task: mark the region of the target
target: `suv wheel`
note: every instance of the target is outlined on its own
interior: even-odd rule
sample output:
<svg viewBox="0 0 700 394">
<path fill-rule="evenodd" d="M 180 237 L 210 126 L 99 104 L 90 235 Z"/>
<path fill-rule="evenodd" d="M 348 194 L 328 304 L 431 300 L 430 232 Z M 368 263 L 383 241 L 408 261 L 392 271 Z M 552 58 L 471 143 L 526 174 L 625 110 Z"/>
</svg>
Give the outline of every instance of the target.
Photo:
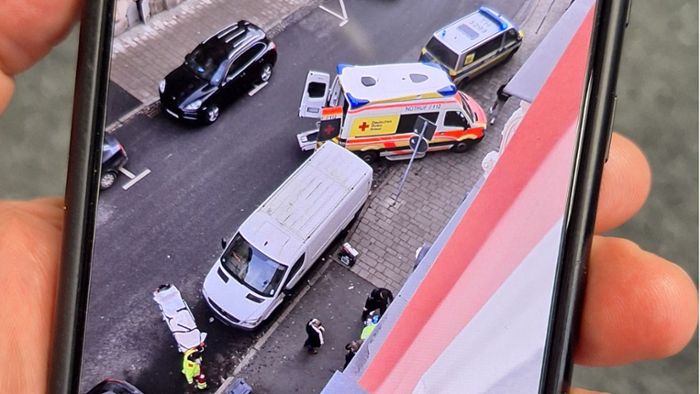
<svg viewBox="0 0 700 394">
<path fill-rule="evenodd" d="M 220 115 L 220 110 L 217 106 L 213 105 L 206 111 L 205 115 L 205 119 L 204 120 L 207 125 L 215 123 L 218 119 Z"/>
<path fill-rule="evenodd" d="M 265 83 L 269 81 L 272 75 L 273 71 L 272 65 L 268 63 L 267 63 L 262 66 L 259 78 L 261 82 Z"/>
<path fill-rule="evenodd" d="M 115 170 L 110 170 L 103 173 L 102 174 L 100 180 L 100 190 L 105 190 L 111 188 L 115 183 L 117 178 L 117 174 Z"/>
</svg>

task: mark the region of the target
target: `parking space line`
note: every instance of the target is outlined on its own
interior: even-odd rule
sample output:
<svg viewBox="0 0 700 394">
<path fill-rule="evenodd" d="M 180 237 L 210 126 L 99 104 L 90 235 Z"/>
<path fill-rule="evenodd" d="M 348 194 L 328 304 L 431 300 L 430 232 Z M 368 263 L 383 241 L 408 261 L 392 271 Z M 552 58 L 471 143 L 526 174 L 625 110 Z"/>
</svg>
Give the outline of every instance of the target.
<svg viewBox="0 0 700 394">
<path fill-rule="evenodd" d="M 151 169 L 147 169 L 141 172 L 140 174 L 136 175 L 126 169 L 123 167 L 118 170 L 131 180 L 122 186 L 123 190 L 127 190 L 138 182 L 145 177 L 151 173 Z"/>
<path fill-rule="evenodd" d="M 340 14 L 337 12 L 326 7 L 327 6 L 321 5 L 319 7 L 320 9 L 337 18 L 341 20 L 339 27 L 342 27 L 349 22 L 349 18 L 347 12 L 344 2 L 344 0 L 339 0 L 340 8 L 341 8 L 341 12 Z"/>
<path fill-rule="evenodd" d="M 252 97 L 253 96 L 262 89 L 266 86 L 267 86 L 269 82 L 265 82 L 263 83 L 255 86 L 255 88 L 251 90 L 248 94 L 248 95 Z"/>
</svg>

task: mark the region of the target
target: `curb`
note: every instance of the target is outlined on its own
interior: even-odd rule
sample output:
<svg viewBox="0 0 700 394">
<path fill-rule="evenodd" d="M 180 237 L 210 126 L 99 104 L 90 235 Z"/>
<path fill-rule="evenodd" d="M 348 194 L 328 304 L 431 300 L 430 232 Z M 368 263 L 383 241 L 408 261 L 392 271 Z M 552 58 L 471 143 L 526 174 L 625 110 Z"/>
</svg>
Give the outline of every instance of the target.
<svg viewBox="0 0 700 394">
<path fill-rule="evenodd" d="M 264 333 L 246 353 L 241 359 L 232 372 L 231 376 L 236 377 L 247 366 L 248 366 L 257 354 L 277 330 L 306 294 L 318 281 L 331 265 L 333 259 L 327 259 L 314 275 L 311 278 L 307 279 L 305 286 L 298 293 L 295 298 L 277 318 L 267 331 Z"/>
<path fill-rule="evenodd" d="M 105 132 L 111 134 L 124 125 L 132 118 L 141 113 L 144 112 L 160 102 L 159 98 L 155 98 L 147 102 L 143 103 L 138 106 L 132 110 L 123 115 L 116 121 L 110 124 L 105 127 Z"/>
<path fill-rule="evenodd" d="M 369 197 L 361 209 L 357 212 L 357 218 L 351 226 L 347 229 L 347 233 L 344 238 L 343 242 L 350 242 L 350 238 L 354 235 L 366 212 L 377 197 L 379 193 L 377 192 L 382 189 L 396 170 L 392 170 L 398 166 L 391 166 L 385 170 L 383 178 L 371 189 Z M 342 266 L 352 271 L 352 267 L 347 266 L 336 259 L 337 253 L 342 247 L 342 243 L 339 247 L 335 249 L 331 256 L 331 259 Z"/>
</svg>

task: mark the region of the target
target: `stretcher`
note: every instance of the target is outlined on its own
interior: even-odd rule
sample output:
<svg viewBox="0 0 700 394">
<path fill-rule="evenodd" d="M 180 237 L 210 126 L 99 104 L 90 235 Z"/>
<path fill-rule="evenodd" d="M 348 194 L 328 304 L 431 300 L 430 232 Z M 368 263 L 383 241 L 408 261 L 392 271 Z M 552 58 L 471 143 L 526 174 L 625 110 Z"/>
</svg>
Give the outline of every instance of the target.
<svg viewBox="0 0 700 394">
<path fill-rule="evenodd" d="M 180 292 L 173 284 L 166 284 L 159 287 L 153 293 L 153 298 L 158 305 L 161 311 L 163 320 L 166 322 L 177 344 L 179 352 L 183 353 L 187 350 L 204 344 L 207 334 L 199 330 L 197 326 L 193 315 L 190 309 L 182 297 Z"/>
</svg>

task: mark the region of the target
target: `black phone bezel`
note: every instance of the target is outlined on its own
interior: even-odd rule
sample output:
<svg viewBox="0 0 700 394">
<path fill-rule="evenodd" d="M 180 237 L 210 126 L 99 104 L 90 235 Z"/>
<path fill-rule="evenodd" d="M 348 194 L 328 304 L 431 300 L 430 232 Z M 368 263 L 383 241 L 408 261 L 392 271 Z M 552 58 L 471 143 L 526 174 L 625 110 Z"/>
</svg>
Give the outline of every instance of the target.
<svg viewBox="0 0 700 394">
<path fill-rule="evenodd" d="M 94 239 L 94 226 L 99 185 L 101 157 L 101 142 L 104 135 L 112 37 L 114 0 L 85 2 L 82 17 L 66 193 L 63 247 L 49 369 L 48 386 L 51 393 L 74 393 L 78 391 L 83 336 L 87 311 L 91 259 Z M 569 392 L 573 352 L 578 332 L 586 273 L 586 261 L 589 255 L 603 166 L 610 140 L 615 96 L 615 89 L 624 32 L 631 0 L 597 0 L 593 33 L 581 118 L 582 130 L 576 151 L 576 164 L 571 184 L 560 262 L 557 272 L 539 393 Z"/>
</svg>

